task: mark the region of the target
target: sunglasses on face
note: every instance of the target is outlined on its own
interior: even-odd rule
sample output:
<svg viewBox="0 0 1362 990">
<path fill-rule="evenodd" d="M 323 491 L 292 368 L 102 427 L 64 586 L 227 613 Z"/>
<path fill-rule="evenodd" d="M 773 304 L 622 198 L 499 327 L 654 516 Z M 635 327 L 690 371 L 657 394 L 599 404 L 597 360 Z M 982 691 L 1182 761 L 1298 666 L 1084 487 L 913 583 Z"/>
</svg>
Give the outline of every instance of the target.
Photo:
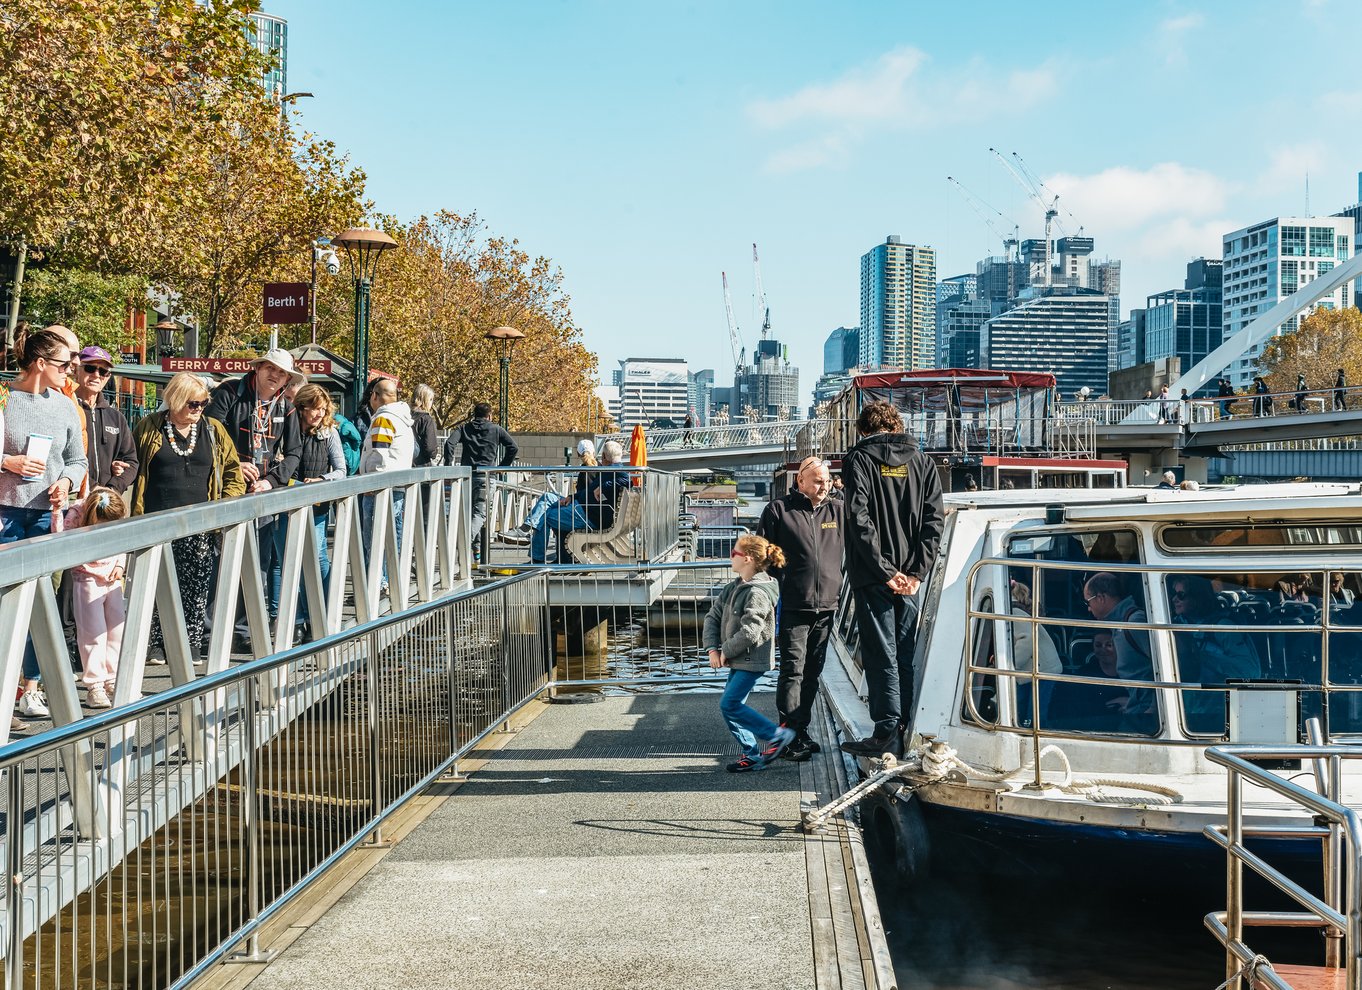
<svg viewBox="0 0 1362 990">
<path fill-rule="evenodd" d="M 55 361 L 51 359 L 43 358 L 44 362 L 48 365 L 64 372 L 70 372 L 74 366 L 75 361 L 69 358 L 61 362 Z"/>
<path fill-rule="evenodd" d="M 1184 590 L 1174 590 L 1171 595 L 1172 600 L 1184 600 L 1189 597 L 1188 593 Z"/>
<path fill-rule="evenodd" d="M 186 408 L 190 410 L 199 411 L 203 410 L 210 404 L 210 400 L 194 400 L 186 402 Z"/>
<path fill-rule="evenodd" d="M 81 369 L 84 373 L 91 375 L 106 376 L 111 374 L 111 368 L 102 365 L 94 364 L 82 364 Z"/>
<path fill-rule="evenodd" d="M 730 557 L 740 557 L 745 558 L 749 555 L 735 548 L 730 552 Z"/>
</svg>

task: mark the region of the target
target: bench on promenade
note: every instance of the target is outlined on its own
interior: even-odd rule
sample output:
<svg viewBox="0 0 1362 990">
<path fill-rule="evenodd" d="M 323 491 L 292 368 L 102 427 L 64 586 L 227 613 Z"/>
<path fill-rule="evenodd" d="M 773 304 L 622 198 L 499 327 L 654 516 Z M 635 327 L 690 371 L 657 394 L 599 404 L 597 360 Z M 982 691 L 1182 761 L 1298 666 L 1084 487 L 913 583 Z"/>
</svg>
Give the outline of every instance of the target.
<svg viewBox="0 0 1362 990">
<path fill-rule="evenodd" d="M 635 538 L 642 525 L 643 517 L 643 494 L 641 489 L 631 486 L 621 489 L 612 525 L 600 530 L 574 530 L 566 536 L 565 547 L 578 562 L 590 564 L 612 564 L 633 562 L 638 559 Z"/>
</svg>

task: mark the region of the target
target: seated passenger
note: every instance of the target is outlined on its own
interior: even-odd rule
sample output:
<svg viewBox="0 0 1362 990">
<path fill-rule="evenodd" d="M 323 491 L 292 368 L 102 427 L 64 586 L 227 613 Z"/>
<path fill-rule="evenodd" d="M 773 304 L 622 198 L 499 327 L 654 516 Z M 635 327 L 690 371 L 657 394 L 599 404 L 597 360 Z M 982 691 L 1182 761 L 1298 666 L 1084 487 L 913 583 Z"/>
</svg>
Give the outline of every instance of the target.
<svg viewBox="0 0 1362 990">
<path fill-rule="evenodd" d="M 1285 576 L 1275 584 L 1278 598 L 1278 604 L 1295 603 L 1317 605 L 1320 597 L 1313 580 L 1314 575 L 1307 573 L 1299 573 Z"/>
<path fill-rule="evenodd" d="M 1344 586 L 1344 572 L 1331 572 L 1329 580 L 1328 601 L 1331 608 L 1349 608 L 1354 604 L 1355 596 L 1353 591 Z"/>
<path fill-rule="evenodd" d="M 550 489 L 538 498 L 527 514 L 525 520 L 514 528 L 498 533 L 496 538 L 500 542 L 517 545 L 528 545 L 535 529 L 539 527 L 548 511 L 555 506 L 568 506 L 573 500 L 574 496 L 560 497 L 557 492 Z M 593 442 L 584 438 L 577 444 L 577 451 L 582 465 L 594 467 L 598 465 Z"/>
<path fill-rule="evenodd" d="M 1112 572 L 1100 572 L 1091 576 L 1084 586 L 1083 597 L 1093 618 L 1099 621 L 1142 624 L 1147 622 L 1146 614 L 1137 604 L 1133 596 L 1125 593 L 1121 579 Z M 1112 631 L 1116 652 L 1117 677 L 1125 680 L 1150 681 L 1155 680 L 1148 630 L 1118 627 Z M 1154 690 L 1137 688 L 1129 690 L 1125 705 L 1121 731 L 1147 734 L 1157 730 L 1157 710 Z"/>
<path fill-rule="evenodd" d="M 1011 628 L 1012 664 L 1014 670 L 1031 671 L 1033 667 L 1033 639 L 1031 623 L 1014 622 L 1009 624 Z M 1056 647 L 1049 633 L 1043 625 L 1036 625 L 1035 630 L 1035 644 L 1039 657 L 1038 670 L 1043 673 L 1057 674 L 1063 672 L 1063 665 Z M 1033 715 L 1030 681 L 1014 678 L 1017 701 L 1017 725 L 1032 727 Z M 1010 580 L 1011 614 L 1015 616 L 1030 616 L 1034 610 L 1029 586 L 1020 581 Z M 1046 725 L 1049 706 L 1056 682 L 1042 680 L 1039 691 L 1040 726 Z"/>
<path fill-rule="evenodd" d="M 614 519 L 616 492 L 626 476 L 619 472 L 580 472 L 573 496 L 566 503 L 547 508 L 531 537 L 531 562 L 545 563 L 549 531 L 568 532 L 582 530 L 599 530 L 609 527 Z M 617 441 L 607 441 L 600 452 L 603 465 L 617 465 L 622 455 L 622 447 Z"/>
<path fill-rule="evenodd" d="M 1057 684 L 1051 704 L 1050 728 L 1097 732 L 1113 732 L 1118 730 L 1129 692 L 1118 683 L 1107 685 L 1067 683 Z M 1112 631 L 1098 630 L 1093 633 L 1092 651 L 1084 664 L 1072 673 L 1081 677 L 1117 679 L 1117 654 Z"/>
<path fill-rule="evenodd" d="M 1174 634 L 1180 681 L 1207 685 L 1222 684 L 1231 679 L 1253 679 L 1262 677 L 1261 664 L 1249 635 L 1241 632 L 1198 629 Z M 1170 610 L 1173 624 L 1209 626 L 1222 622 L 1213 588 L 1206 579 L 1195 576 L 1177 576 L 1169 581 Z M 1221 734 L 1225 731 L 1226 694 L 1221 692 L 1183 691 L 1182 695 L 1188 730 L 1197 733 Z"/>
</svg>

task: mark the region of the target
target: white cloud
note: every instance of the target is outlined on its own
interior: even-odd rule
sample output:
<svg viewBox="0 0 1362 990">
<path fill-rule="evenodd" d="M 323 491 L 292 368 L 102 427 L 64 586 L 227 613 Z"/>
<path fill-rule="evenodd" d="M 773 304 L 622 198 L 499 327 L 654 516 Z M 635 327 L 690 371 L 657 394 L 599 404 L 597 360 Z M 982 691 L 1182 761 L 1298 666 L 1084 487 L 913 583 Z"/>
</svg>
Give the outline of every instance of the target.
<svg viewBox="0 0 1362 990">
<path fill-rule="evenodd" d="M 750 120 L 766 130 L 809 128 L 816 132 L 809 139 L 771 154 L 765 166 L 767 172 L 787 172 L 844 162 L 864 136 L 876 129 L 923 129 L 939 125 L 955 125 L 964 118 L 975 122 L 1004 113 L 1013 115 L 1048 100 L 1059 91 L 1059 68 L 1049 61 L 1033 67 L 1000 72 L 979 58 L 948 71 L 932 73 L 930 58 L 919 49 L 904 45 L 879 56 L 873 63 L 851 69 L 832 81 L 809 84 L 784 97 L 754 99 L 745 109 Z"/>
<path fill-rule="evenodd" d="M 1061 218 L 1070 214 L 1091 231 L 1110 232 L 1131 231 L 1157 219 L 1179 217 L 1204 218 L 1223 211 L 1230 189 L 1226 182 L 1214 173 L 1168 161 L 1141 170 L 1120 165 L 1088 176 L 1058 174 L 1045 181 L 1060 196 Z"/>
<path fill-rule="evenodd" d="M 1253 181 L 1253 191 L 1282 203 L 1281 212 L 1289 213 L 1296 208 L 1302 208 L 1307 175 L 1312 174 L 1319 176 L 1331 170 L 1331 152 L 1325 145 L 1319 142 L 1277 148 L 1273 152 L 1267 168 Z M 1301 207 L 1289 207 L 1287 203 L 1299 203 Z"/>
<path fill-rule="evenodd" d="M 1186 35 L 1200 27 L 1205 21 L 1203 14 L 1195 12 L 1165 19 L 1159 26 L 1159 46 L 1163 53 L 1165 64 L 1169 66 L 1185 66 L 1188 60 L 1185 44 Z"/>
</svg>

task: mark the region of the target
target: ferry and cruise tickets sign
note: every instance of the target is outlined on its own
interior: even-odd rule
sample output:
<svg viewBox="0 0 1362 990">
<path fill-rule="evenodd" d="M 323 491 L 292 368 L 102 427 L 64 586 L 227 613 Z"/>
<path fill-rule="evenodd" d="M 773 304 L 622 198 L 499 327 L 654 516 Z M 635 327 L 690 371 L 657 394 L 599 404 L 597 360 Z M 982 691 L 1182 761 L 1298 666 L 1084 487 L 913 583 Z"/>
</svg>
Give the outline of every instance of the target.
<svg viewBox="0 0 1362 990">
<path fill-rule="evenodd" d="M 187 372 L 231 375 L 248 374 L 252 369 L 252 360 L 244 358 L 201 358 L 167 357 L 161 359 L 161 370 L 168 372 Z M 324 360 L 300 360 L 295 362 L 295 369 L 307 375 L 330 375 L 332 370 L 332 361 Z"/>
</svg>

